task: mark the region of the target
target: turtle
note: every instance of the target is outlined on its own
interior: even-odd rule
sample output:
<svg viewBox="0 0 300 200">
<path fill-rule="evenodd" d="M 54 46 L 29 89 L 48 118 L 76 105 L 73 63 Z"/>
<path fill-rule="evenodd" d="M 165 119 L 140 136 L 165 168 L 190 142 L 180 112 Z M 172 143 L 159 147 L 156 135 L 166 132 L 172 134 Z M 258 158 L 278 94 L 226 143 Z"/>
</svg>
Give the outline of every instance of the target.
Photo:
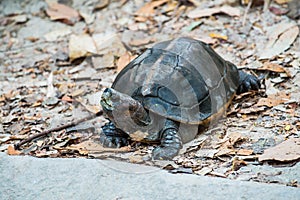
<svg viewBox="0 0 300 200">
<path fill-rule="evenodd" d="M 100 142 L 106 147 L 110 147 L 117 148 L 128 145 L 130 141 L 134 141 L 159 144 L 152 151 L 152 159 L 157 160 L 171 160 L 177 155 L 184 144 L 194 139 L 201 129 L 205 128 L 213 121 L 218 119 L 228 107 L 235 94 L 239 94 L 251 90 L 258 90 L 260 87 L 260 80 L 255 76 L 238 69 L 233 63 L 225 60 L 212 49 L 210 45 L 198 40 L 188 37 L 180 37 L 175 39 L 161 42 L 146 50 L 132 61 L 119 72 L 110 88 L 105 88 L 102 94 L 100 102 L 105 116 L 109 121 L 102 128 L 100 135 Z"/>
</svg>

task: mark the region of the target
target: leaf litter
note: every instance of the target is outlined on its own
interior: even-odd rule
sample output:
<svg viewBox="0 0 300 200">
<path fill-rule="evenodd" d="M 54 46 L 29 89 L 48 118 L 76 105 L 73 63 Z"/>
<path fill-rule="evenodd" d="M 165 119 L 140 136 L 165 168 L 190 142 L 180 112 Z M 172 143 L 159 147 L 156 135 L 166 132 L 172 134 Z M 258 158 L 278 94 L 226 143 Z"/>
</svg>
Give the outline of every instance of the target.
<svg viewBox="0 0 300 200">
<path fill-rule="evenodd" d="M 157 166 L 176 173 L 193 173 L 201 175 L 224 177 L 231 177 L 235 174 L 247 174 L 242 169 L 253 166 L 260 166 L 266 163 L 273 165 L 280 164 L 289 166 L 290 162 L 298 162 L 300 122 L 299 101 L 300 97 L 299 72 L 299 29 L 296 25 L 300 19 L 292 18 L 288 21 L 283 13 L 279 16 L 270 14 L 268 20 L 263 17 L 262 6 L 250 8 L 244 26 L 242 24 L 245 6 L 237 4 L 220 4 L 205 0 L 201 3 L 194 1 L 150 0 L 152 1 L 104 1 L 89 3 L 85 1 L 66 4 L 47 1 L 47 7 L 35 13 L 26 8 L 22 14 L 3 14 L 5 18 L 11 20 L 1 21 L 0 26 L 6 30 L 1 37 L 2 45 L 0 53 L 3 60 L 0 76 L 0 107 L 0 150 L 12 155 L 21 155 L 25 154 L 40 157 L 87 157 L 100 159 L 111 158 L 128 162 Z M 258 92 L 250 92 L 236 96 L 225 117 L 210 130 L 206 130 L 190 143 L 185 144 L 179 155 L 172 161 L 151 161 L 151 151 L 156 146 L 134 143 L 120 149 L 105 149 L 99 142 L 99 133 L 106 120 L 103 116 L 96 117 L 89 121 L 75 126 L 55 131 L 45 137 L 37 138 L 25 144 L 18 150 L 14 149 L 15 144 L 29 137 L 47 130 L 51 127 L 57 127 L 100 112 L 101 108 L 94 97 L 100 96 L 105 87 L 109 87 L 119 71 L 125 67 L 130 61 L 154 43 L 183 35 L 198 38 L 211 44 L 219 54 L 249 72 L 262 77 L 263 88 Z M 39 25 L 41 30 L 47 30 L 45 35 L 21 30 L 24 28 L 35 30 L 34 19 Z M 17 40 L 10 34 L 11 30 L 17 34 Z"/>
</svg>

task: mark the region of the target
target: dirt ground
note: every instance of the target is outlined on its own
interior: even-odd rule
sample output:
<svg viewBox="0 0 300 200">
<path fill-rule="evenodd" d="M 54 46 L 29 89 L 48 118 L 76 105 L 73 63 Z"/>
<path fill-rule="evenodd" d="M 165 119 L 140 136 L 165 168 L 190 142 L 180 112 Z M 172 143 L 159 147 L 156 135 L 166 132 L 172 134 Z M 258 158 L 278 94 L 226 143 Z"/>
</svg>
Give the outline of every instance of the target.
<svg viewBox="0 0 300 200">
<path fill-rule="evenodd" d="M 287 180 L 273 178 L 282 172 L 278 168 L 288 170 L 299 163 L 300 155 L 300 48 L 299 25 L 300 2 L 295 0 L 289 2 L 282 0 L 272 1 L 264 12 L 264 1 L 206 0 L 131 0 L 70 0 L 52 1 L 24 0 L 1 0 L 0 6 L 0 150 L 11 155 L 30 155 L 38 157 L 83 157 L 101 159 L 115 159 L 130 162 L 156 166 L 169 170 L 173 173 L 192 173 L 202 175 L 276 183 L 299 187 L 299 173 Z M 157 42 L 175 38 L 180 36 L 188 36 L 209 43 L 223 58 L 232 62 L 242 69 L 259 77 L 263 87 L 257 92 L 252 91 L 236 96 L 224 117 L 217 123 L 213 123 L 193 141 L 185 145 L 180 154 L 171 161 L 153 161 L 150 157 L 154 146 L 133 142 L 128 146 L 117 149 L 104 148 L 99 142 L 99 135 L 101 128 L 107 121 L 102 115 L 74 126 L 53 132 L 24 144 L 17 150 L 14 145 L 29 137 L 55 127 L 59 127 L 87 116 L 95 114 L 102 109 L 99 103 L 102 91 L 111 84 L 119 71 L 135 57 Z M 274 174 L 267 174 L 274 169 Z M 262 170 L 258 173 L 254 168 Z"/>
</svg>

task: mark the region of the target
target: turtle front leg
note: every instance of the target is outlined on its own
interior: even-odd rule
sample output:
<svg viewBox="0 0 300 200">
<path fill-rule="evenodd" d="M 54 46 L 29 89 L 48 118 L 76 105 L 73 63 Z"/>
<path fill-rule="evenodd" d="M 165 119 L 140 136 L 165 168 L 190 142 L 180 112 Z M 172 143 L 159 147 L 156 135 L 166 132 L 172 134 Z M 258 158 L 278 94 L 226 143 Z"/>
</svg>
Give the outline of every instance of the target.
<svg viewBox="0 0 300 200">
<path fill-rule="evenodd" d="M 161 144 L 153 150 L 152 154 L 152 158 L 155 160 L 172 160 L 177 154 L 178 156 L 179 151 L 182 147 L 182 141 L 180 136 L 178 133 L 178 124 L 171 120 L 167 120 L 166 123 L 164 130 L 162 132 Z"/>
<path fill-rule="evenodd" d="M 260 82 L 258 78 L 250 74 L 246 73 L 243 71 L 239 71 L 239 86 L 237 90 L 237 94 L 243 93 L 248 91 L 251 90 L 258 90 L 260 87 Z"/>
<path fill-rule="evenodd" d="M 100 134 L 100 141 L 103 146 L 113 148 L 120 148 L 120 147 L 128 145 L 129 136 L 125 132 L 120 129 L 116 128 L 116 126 L 111 121 L 107 123 L 102 127 L 102 131 Z"/>
</svg>

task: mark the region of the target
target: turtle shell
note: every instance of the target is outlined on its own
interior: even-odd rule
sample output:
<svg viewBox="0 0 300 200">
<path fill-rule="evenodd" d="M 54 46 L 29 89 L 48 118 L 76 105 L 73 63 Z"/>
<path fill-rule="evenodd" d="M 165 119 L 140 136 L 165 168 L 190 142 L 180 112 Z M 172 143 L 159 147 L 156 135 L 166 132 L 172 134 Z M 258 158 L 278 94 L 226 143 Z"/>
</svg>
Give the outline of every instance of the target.
<svg viewBox="0 0 300 200">
<path fill-rule="evenodd" d="M 151 112 L 182 123 L 191 124 L 201 124 L 226 106 L 235 93 L 239 83 L 239 74 L 236 66 L 220 57 L 209 45 L 195 39 L 184 37 L 159 43 L 150 48 L 127 65 L 117 76 L 112 86 L 116 90 L 131 96 L 135 99 L 141 102 L 145 109 Z"/>
</svg>

